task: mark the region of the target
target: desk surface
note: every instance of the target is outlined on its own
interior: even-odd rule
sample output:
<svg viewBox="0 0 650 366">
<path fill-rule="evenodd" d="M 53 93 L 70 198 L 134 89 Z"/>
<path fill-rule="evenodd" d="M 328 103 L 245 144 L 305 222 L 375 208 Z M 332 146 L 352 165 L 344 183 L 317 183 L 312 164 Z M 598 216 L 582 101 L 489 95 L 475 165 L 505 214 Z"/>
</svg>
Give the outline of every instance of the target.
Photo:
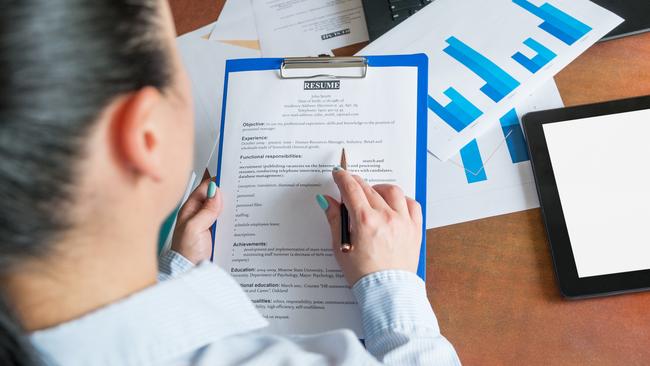
<svg viewBox="0 0 650 366">
<path fill-rule="evenodd" d="M 650 292 L 579 301 L 564 301 L 557 288 L 540 211 L 536 209 L 427 231 L 428 252 L 427 257 L 427 291 L 443 332 L 454 345 L 464 365 L 644 365 L 650 363 Z M 566 106 L 650 94 L 650 33 L 597 44 L 555 77 Z M 214 21 L 223 7 L 224 0 L 170 0 L 179 35 Z M 351 47 L 336 54 L 352 54 L 357 47 Z"/>
</svg>

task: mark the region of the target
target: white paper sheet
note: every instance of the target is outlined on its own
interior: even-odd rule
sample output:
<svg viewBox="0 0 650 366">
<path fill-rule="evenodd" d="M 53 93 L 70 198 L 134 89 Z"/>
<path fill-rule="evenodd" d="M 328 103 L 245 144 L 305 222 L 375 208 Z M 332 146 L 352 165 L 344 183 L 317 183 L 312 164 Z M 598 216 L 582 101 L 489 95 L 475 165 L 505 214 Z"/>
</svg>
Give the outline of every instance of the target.
<svg viewBox="0 0 650 366">
<path fill-rule="evenodd" d="M 218 41 L 245 40 L 258 40 L 258 36 L 256 27 L 254 14 L 250 0 L 227 0 L 212 31 L 209 39 Z"/>
<path fill-rule="evenodd" d="M 359 311 L 354 298 L 331 251 L 331 233 L 324 214 L 314 199 L 317 194 L 339 195 L 331 176 L 331 169 L 339 163 L 342 147 L 346 148 L 349 170 L 360 174 L 371 183 L 392 183 L 401 186 L 407 195 L 414 197 L 416 163 L 417 69 L 401 67 L 371 68 L 366 79 L 340 79 L 340 90 L 304 90 L 304 79 L 279 80 L 277 70 L 230 73 L 229 79 L 220 185 L 224 197 L 230 197 L 217 224 L 215 244 L 215 261 L 234 276 L 270 323 L 271 332 L 282 334 L 311 333 L 347 327 L 363 337 Z M 392 93 L 374 92 L 389 89 Z"/>
<path fill-rule="evenodd" d="M 332 54 L 332 50 L 352 44 L 369 41 L 361 0 L 252 0 L 262 53 L 263 57 L 316 56 L 322 54 Z"/>
<path fill-rule="evenodd" d="M 444 162 L 431 155 L 428 160 L 427 203 L 427 228 L 434 228 L 539 207 L 538 199 L 528 154 L 520 150 L 525 147 L 521 133 L 520 117 L 528 112 L 564 106 L 554 81 L 545 84 L 516 108 L 518 126 L 507 125 L 508 119 L 504 119 L 505 129 L 499 119 L 485 122 L 490 125 L 484 134 L 476 139 L 477 151 L 466 151 L 465 161 L 459 152 Z M 476 164 L 470 159 L 478 159 L 480 163 Z M 469 155 L 478 152 L 479 156 Z"/>
<path fill-rule="evenodd" d="M 219 135 L 221 117 L 223 89 L 223 82 L 225 71 L 225 60 L 230 59 L 259 57 L 259 51 L 206 40 L 202 38 L 209 33 L 213 26 L 212 24 L 182 36 L 177 39 L 177 45 L 181 54 L 182 60 L 190 78 L 194 102 L 195 120 L 195 140 L 194 165 L 193 169 L 197 176 L 201 177 L 215 148 Z M 214 173 L 216 166 L 209 170 Z"/>
<path fill-rule="evenodd" d="M 620 17 L 586 0 L 436 0 L 361 51 L 363 55 L 383 54 L 426 53 L 430 60 L 429 75 L 429 148 L 440 160 L 447 160 L 473 139 L 484 133 L 490 124 L 522 101 L 590 46 L 623 21 Z"/>
</svg>

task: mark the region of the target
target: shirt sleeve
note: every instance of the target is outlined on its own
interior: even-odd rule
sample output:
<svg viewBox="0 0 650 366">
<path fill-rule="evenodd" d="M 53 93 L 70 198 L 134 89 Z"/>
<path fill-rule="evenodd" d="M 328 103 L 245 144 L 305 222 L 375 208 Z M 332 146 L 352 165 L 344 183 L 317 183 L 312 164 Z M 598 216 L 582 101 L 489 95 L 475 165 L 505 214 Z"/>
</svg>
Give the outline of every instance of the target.
<svg viewBox="0 0 650 366">
<path fill-rule="evenodd" d="M 195 267 L 195 265 L 190 261 L 177 252 L 172 250 L 167 250 L 159 256 L 159 269 L 158 278 L 159 282 L 166 281 L 186 272 Z"/>
<path fill-rule="evenodd" d="M 461 365 L 458 357 L 452 345 L 441 334 L 435 315 L 427 298 L 424 281 L 412 272 L 391 270 L 374 273 L 362 278 L 353 286 L 352 290 L 359 304 L 361 312 L 367 350 L 381 362 L 387 365 Z"/>
<path fill-rule="evenodd" d="M 278 336 L 261 329 L 231 336 L 209 344 L 191 355 L 193 366 L 286 364 L 297 365 L 324 365 L 358 366 L 401 365 L 454 366 L 461 364 L 451 344 L 441 335 L 436 318 L 427 299 L 424 282 L 414 274 L 406 271 L 382 271 L 363 277 L 352 289 L 360 307 L 365 335 L 365 348 L 351 330 L 338 330 L 312 335 Z"/>
</svg>

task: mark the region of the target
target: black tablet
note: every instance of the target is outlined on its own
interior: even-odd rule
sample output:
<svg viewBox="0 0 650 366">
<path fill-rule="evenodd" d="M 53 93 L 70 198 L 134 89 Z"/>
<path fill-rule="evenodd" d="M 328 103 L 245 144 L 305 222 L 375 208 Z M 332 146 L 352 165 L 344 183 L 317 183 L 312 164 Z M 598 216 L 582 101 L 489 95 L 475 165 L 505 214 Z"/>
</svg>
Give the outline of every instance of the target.
<svg viewBox="0 0 650 366">
<path fill-rule="evenodd" d="M 650 96 L 638 98 L 530 113 L 524 116 L 522 120 L 527 139 L 541 206 L 560 289 L 565 297 L 574 298 L 613 294 L 650 289 Z"/>
</svg>

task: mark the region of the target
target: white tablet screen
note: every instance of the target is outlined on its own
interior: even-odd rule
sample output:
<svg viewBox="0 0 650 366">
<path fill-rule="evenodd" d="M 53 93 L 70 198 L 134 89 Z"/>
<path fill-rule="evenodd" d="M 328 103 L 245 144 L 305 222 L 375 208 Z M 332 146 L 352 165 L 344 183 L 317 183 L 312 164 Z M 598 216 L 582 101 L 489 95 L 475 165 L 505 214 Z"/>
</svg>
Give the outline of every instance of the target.
<svg viewBox="0 0 650 366">
<path fill-rule="evenodd" d="M 632 112 L 545 124 L 543 128 L 556 181 L 579 277 L 584 277 L 650 269 L 650 109 Z"/>
</svg>

